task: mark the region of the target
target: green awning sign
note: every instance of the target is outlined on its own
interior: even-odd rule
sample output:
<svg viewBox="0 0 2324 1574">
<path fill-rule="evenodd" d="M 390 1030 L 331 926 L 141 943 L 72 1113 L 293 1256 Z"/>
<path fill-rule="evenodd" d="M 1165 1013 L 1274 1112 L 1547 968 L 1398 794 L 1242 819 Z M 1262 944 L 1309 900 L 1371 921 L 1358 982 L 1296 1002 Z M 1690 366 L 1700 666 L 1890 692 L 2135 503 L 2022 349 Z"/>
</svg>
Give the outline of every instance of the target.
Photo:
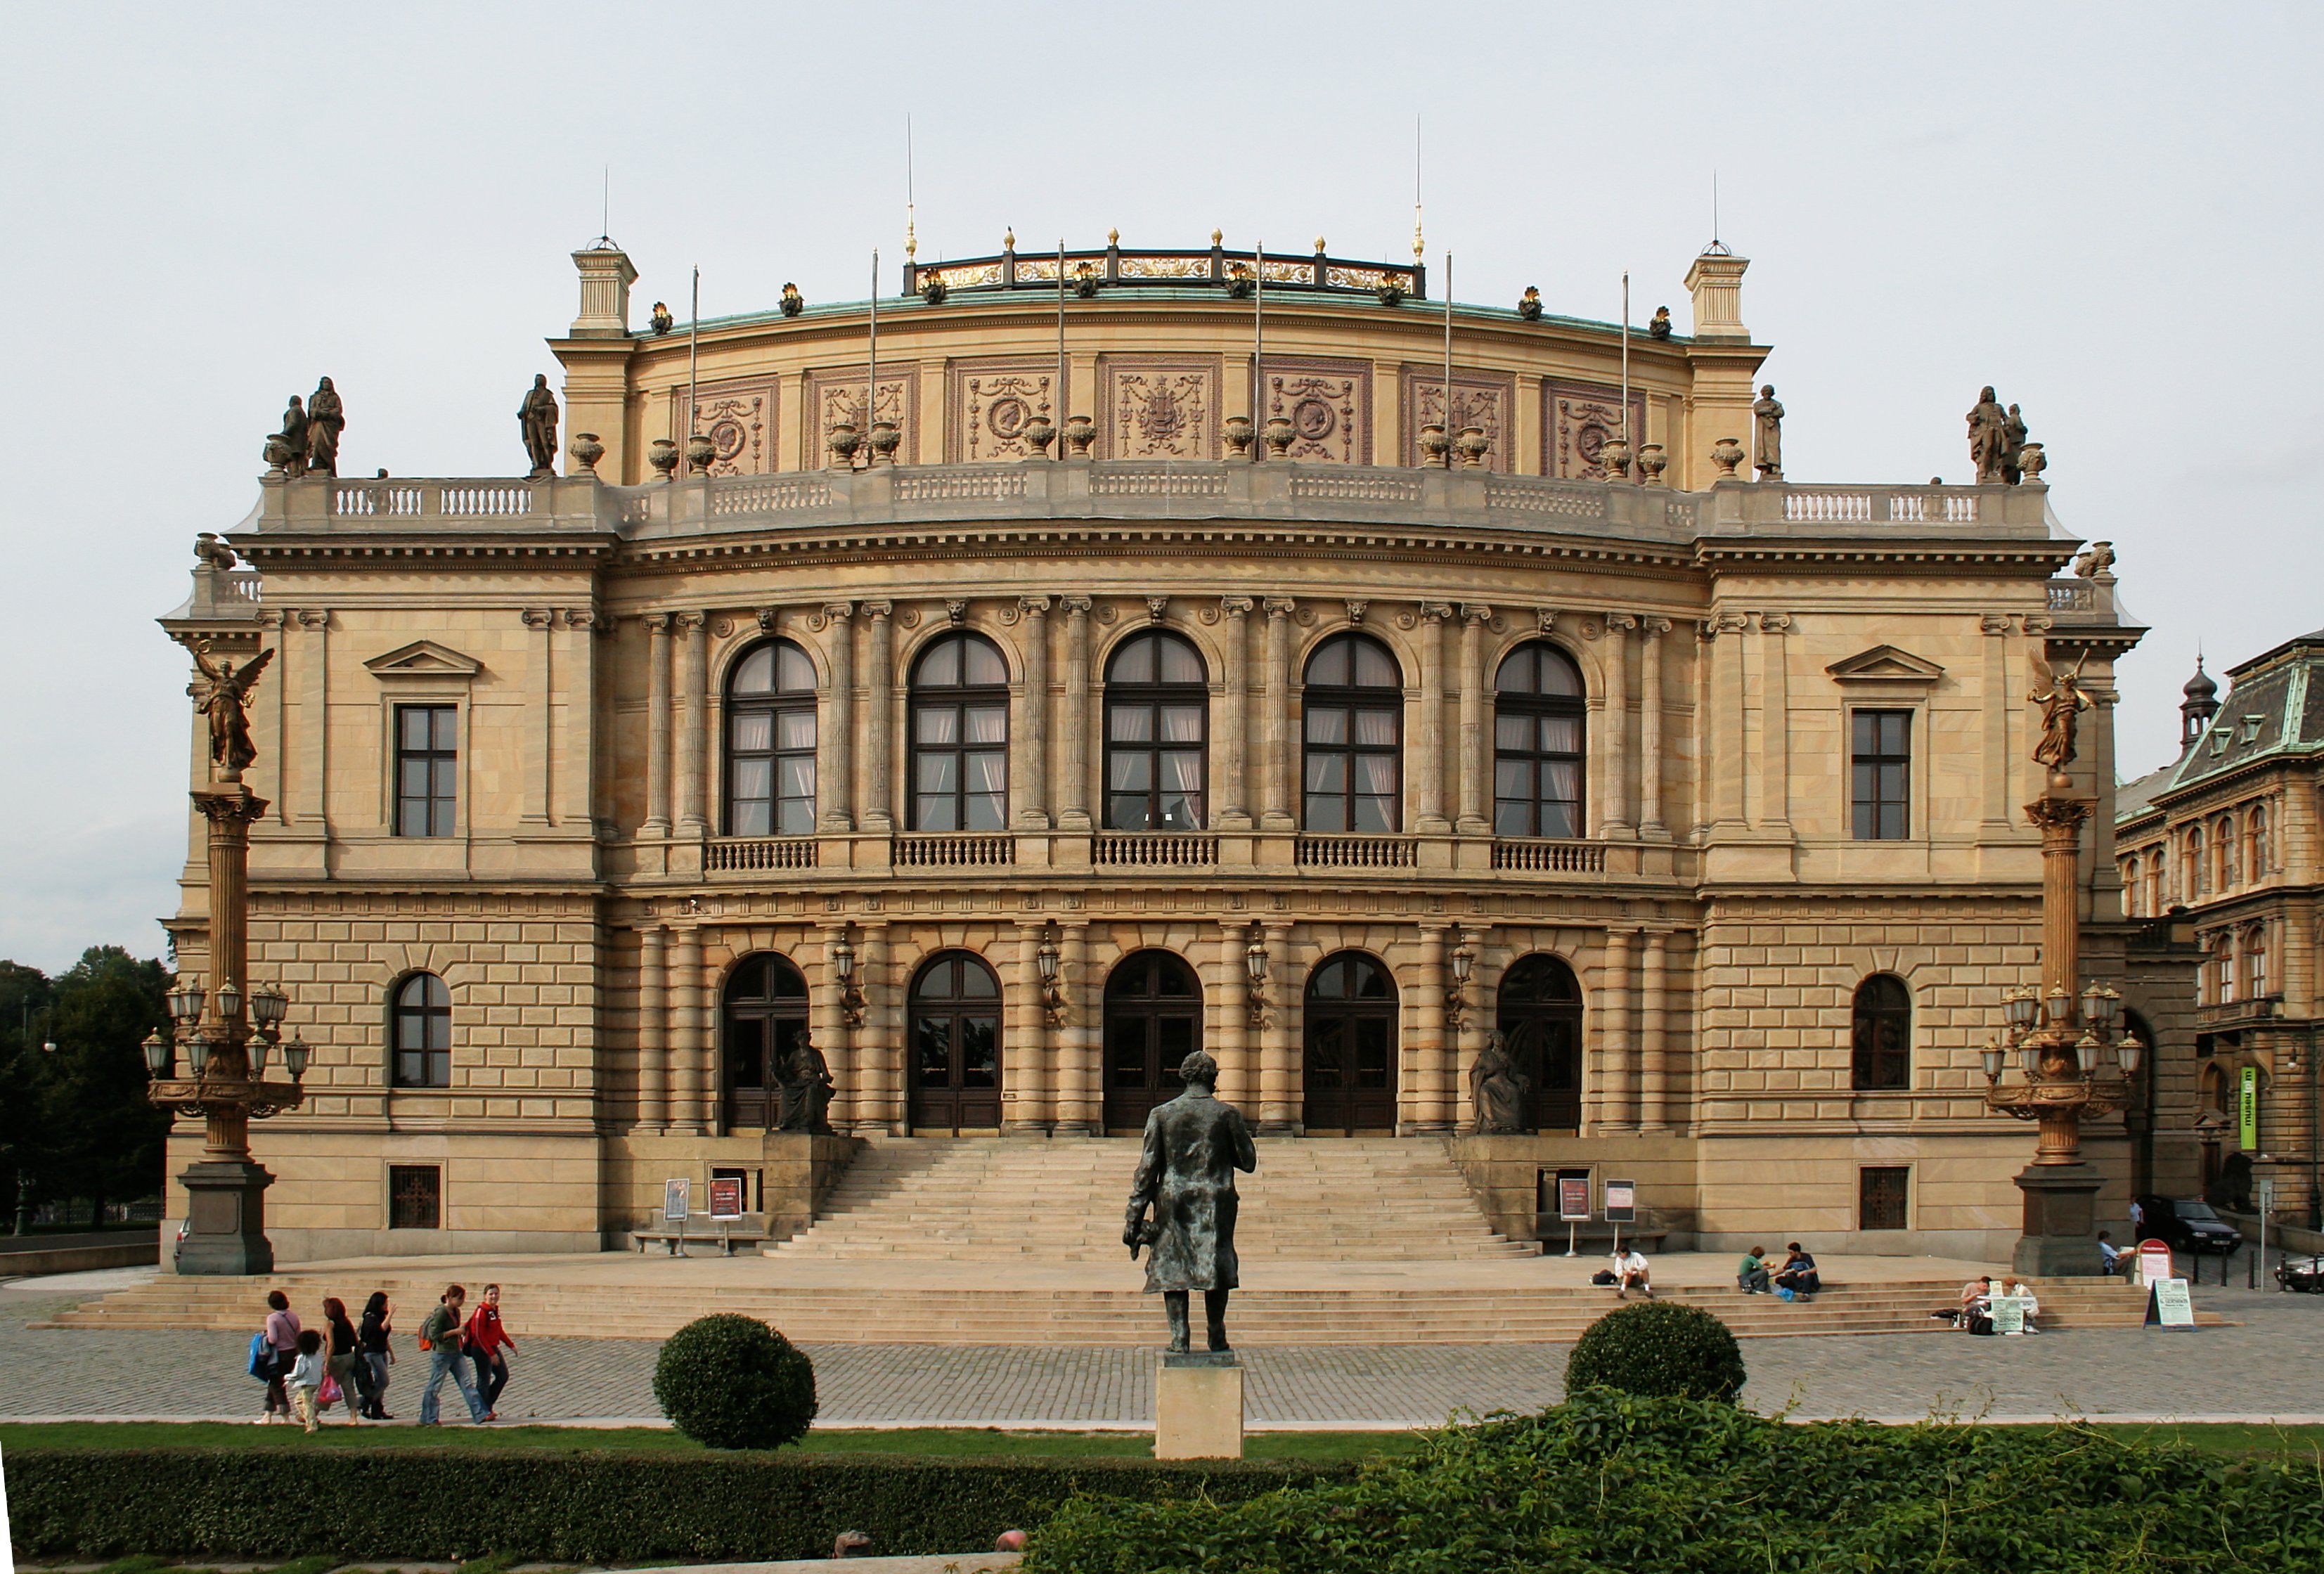
<svg viewBox="0 0 2324 1574">
<path fill-rule="evenodd" d="M 2258 1134 L 2258 1073 L 2255 1066 L 2246 1065 L 2240 1069 L 2238 1104 L 2239 1146 L 2245 1152 L 2257 1152 L 2260 1146 Z"/>
</svg>

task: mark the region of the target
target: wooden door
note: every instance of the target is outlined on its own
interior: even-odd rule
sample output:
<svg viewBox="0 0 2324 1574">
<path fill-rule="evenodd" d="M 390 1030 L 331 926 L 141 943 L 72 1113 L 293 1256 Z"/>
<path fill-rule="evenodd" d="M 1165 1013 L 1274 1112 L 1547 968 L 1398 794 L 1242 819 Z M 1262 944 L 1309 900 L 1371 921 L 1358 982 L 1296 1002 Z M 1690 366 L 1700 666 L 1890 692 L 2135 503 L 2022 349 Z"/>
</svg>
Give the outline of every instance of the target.
<svg viewBox="0 0 2324 1574">
<path fill-rule="evenodd" d="M 1201 1047 L 1202 1001 L 1200 985 L 1191 967 L 1171 953 L 1152 951 L 1135 953 L 1117 965 L 1106 982 L 1102 1127 L 1110 1130 L 1141 1130 L 1150 1109 L 1184 1091 L 1176 1072 L 1187 1054 Z"/>
<path fill-rule="evenodd" d="M 907 1116 L 915 1133 L 999 1128 L 1001 1109 L 1001 1000 L 997 978 L 981 959 L 968 953 L 945 953 L 928 962 L 915 979 L 908 1003 L 910 1028 Z"/>
<path fill-rule="evenodd" d="M 1397 994 L 1386 967 L 1369 956 L 1347 952 L 1325 960 L 1311 976 L 1306 993 L 1304 1077 L 1304 1125 L 1308 1133 L 1393 1132 L 1396 1121 Z"/>
<path fill-rule="evenodd" d="M 1581 1122 L 1582 999 L 1578 983 L 1567 964 L 1554 956 L 1536 954 L 1522 959 L 1505 973 L 1497 1001 L 1497 1024 L 1513 1060 L 1527 1083 L 1524 1124 L 1528 1130 L 1578 1130 Z"/>
</svg>

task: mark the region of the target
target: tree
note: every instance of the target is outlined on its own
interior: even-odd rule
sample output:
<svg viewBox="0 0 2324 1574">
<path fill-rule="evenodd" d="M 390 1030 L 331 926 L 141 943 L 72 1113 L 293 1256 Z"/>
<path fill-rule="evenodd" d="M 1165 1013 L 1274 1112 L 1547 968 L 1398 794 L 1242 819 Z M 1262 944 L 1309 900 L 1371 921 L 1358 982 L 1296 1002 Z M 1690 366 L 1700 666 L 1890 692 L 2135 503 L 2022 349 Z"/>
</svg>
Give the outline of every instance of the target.
<svg viewBox="0 0 2324 1574">
<path fill-rule="evenodd" d="M 48 1083 L 40 1045 L 48 1026 L 53 993 L 50 980 L 40 970 L 0 960 L 0 1214 L 21 1217 L 22 1210 L 42 1198 L 42 1179 L 49 1165 L 46 1110 Z"/>
<path fill-rule="evenodd" d="M 59 1177 L 66 1194 L 92 1200 L 101 1225 L 104 1203 L 144 1197 L 160 1191 L 170 1116 L 150 1101 L 142 1041 L 169 1023 L 165 995 L 171 977 L 158 961 L 136 959 L 116 945 L 88 948 L 77 963 L 55 980 L 52 1036 L 59 1045 L 50 1110 L 51 1128 L 62 1136 L 65 1152 Z"/>
</svg>

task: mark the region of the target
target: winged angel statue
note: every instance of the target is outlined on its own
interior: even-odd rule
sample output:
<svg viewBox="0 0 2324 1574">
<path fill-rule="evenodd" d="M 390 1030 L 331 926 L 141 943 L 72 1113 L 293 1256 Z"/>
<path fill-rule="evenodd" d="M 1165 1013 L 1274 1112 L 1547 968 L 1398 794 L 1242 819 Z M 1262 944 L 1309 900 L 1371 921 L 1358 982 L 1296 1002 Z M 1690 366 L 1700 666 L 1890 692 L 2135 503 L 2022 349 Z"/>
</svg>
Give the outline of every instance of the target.
<svg viewBox="0 0 2324 1574">
<path fill-rule="evenodd" d="M 194 645 L 192 652 L 203 683 L 197 695 L 197 708 L 208 718 L 213 771 L 220 780 L 238 780 L 243 770 L 257 759 L 244 708 L 262 672 L 273 658 L 274 650 L 270 647 L 237 669 L 230 659 L 211 660 L 207 640 Z"/>
<path fill-rule="evenodd" d="M 2077 758 L 2080 713 L 2091 708 L 2094 703 L 2079 681 L 2087 653 L 2071 668 L 2053 667 L 2038 653 L 2034 659 L 2035 692 L 2028 693 L 2028 701 L 2042 706 L 2042 733 L 2031 755 L 2035 761 L 2048 766 L 2055 778 L 2062 784 L 2069 765 Z M 2045 683 L 2049 692 L 2039 692 Z"/>
</svg>

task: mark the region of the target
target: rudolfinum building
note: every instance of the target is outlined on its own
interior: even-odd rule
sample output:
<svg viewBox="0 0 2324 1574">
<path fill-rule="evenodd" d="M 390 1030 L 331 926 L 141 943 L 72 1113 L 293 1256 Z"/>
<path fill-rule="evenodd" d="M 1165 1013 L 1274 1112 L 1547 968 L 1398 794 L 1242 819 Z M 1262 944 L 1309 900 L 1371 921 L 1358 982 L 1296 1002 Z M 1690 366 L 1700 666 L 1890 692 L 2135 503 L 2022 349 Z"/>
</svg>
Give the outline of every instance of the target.
<svg viewBox="0 0 2324 1574">
<path fill-rule="evenodd" d="M 2009 990 L 2037 983 L 2041 880 L 2030 676 L 2043 660 L 2082 667 L 2080 788 L 2099 799 L 2082 865 L 2083 954 L 2153 1045 L 2137 1104 L 2087 1134 L 2113 1220 L 2137 1190 L 2184 1192 L 2196 1180 L 2194 1021 L 2186 946 L 2123 911 L 2114 827 L 2113 662 L 2140 637 L 2103 566 L 2084 577 L 2035 465 L 2018 485 L 1799 483 L 1763 447 L 1741 259 L 1717 246 L 1692 262 L 1678 332 L 1435 300 L 1419 267 L 1221 250 L 1019 253 L 907 269 L 903 291 L 870 306 L 779 299 L 759 315 L 632 327 L 632 262 L 608 241 L 577 253 L 581 312 L 559 337 L 562 472 L 526 480 L 270 474 L 166 629 L 236 657 L 276 649 L 254 703 L 251 962 L 315 1053 L 304 1105 L 254 1129 L 281 1256 L 616 1248 L 659 1216 L 665 1179 L 741 1178 L 746 1210 L 779 1237 L 796 1229 L 862 1144 L 1132 1137 L 1198 1045 L 1266 1140 L 1394 1137 L 1444 1151 L 1500 1229 L 1529 1234 L 1537 1192 L 1561 1172 L 1629 1179 L 1673 1245 L 1725 1248 L 1814 1232 L 1821 1249 L 2007 1254 L 2031 1129 L 1985 1110 L 1982 1056 Z M 807 1037 L 829 1064 L 831 1137 L 784 1131 L 781 1087 Z M 173 933 L 183 969 L 205 971 L 207 891 L 198 823 Z M 394 458 L 348 389 L 364 454 Z M 180 1123 L 172 1174 L 199 1145 Z"/>
</svg>

